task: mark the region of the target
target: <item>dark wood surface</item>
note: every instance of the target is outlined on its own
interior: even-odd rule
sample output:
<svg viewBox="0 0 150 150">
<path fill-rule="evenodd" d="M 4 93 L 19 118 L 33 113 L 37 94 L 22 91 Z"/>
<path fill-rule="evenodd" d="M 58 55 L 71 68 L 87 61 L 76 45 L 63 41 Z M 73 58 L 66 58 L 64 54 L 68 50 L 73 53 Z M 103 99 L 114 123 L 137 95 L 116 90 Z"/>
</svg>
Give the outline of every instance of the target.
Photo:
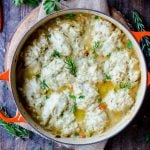
<svg viewBox="0 0 150 150">
<path fill-rule="evenodd" d="M 140 111 L 130 125 L 123 131 L 111 139 L 109 141 L 106 147 L 106 150 L 150 150 L 150 143 L 146 143 L 144 139 L 150 132 L 150 88 L 149 88 L 145 97 L 144 102 Z M 4 10 L 4 26 L 3 31 L 0 35 L 0 72 L 2 72 L 4 68 L 3 63 L 6 50 L 6 46 L 18 23 L 33 9 L 26 6 L 22 6 L 17 8 L 12 4 L 11 0 L 1 0 L 3 4 Z M 15 138 L 9 135 L 4 129 L 0 127 L 0 150 L 45 150 L 58 149 L 56 144 L 39 136 L 33 133 L 30 139 L 23 140 L 19 138 Z M 129 18 L 130 11 L 134 9 L 138 10 L 144 18 L 146 26 L 147 26 L 147 30 L 150 30 L 150 0 L 108 0 L 110 6 L 112 6 L 119 10 L 124 14 L 126 18 Z M 7 88 L 5 83 L 0 81 L 0 105 L 6 106 L 9 112 L 13 115 L 15 112 L 15 106 L 11 94 Z"/>
</svg>

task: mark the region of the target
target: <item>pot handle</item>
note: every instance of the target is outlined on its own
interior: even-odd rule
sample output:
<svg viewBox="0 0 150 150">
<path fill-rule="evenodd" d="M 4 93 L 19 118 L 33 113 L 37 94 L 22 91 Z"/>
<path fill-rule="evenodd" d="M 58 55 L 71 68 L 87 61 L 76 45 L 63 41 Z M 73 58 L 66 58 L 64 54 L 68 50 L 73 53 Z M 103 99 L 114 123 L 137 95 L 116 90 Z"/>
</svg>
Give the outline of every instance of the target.
<svg viewBox="0 0 150 150">
<path fill-rule="evenodd" d="M 133 31 L 132 32 L 132 33 L 139 43 L 141 39 L 141 38 L 145 36 L 150 36 L 150 31 L 137 32 Z"/>
<path fill-rule="evenodd" d="M 25 120 L 19 112 L 17 109 L 16 114 L 14 117 L 10 118 L 6 117 L 1 111 L 0 114 L 0 118 L 4 121 L 8 123 L 21 122 L 27 123 L 26 122 Z M 10 71 L 8 70 L 0 74 L 0 80 L 4 80 L 9 82 L 9 75 Z"/>
<path fill-rule="evenodd" d="M 132 33 L 139 43 L 142 37 L 143 38 L 145 36 L 150 36 L 150 31 L 137 32 L 133 31 L 132 32 Z M 148 78 L 147 83 L 149 87 L 150 84 L 150 72 L 148 72 Z"/>
<path fill-rule="evenodd" d="M 149 87 L 150 85 L 150 72 L 148 72 L 148 81 L 147 79 L 148 83 L 147 83 Z"/>
</svg>

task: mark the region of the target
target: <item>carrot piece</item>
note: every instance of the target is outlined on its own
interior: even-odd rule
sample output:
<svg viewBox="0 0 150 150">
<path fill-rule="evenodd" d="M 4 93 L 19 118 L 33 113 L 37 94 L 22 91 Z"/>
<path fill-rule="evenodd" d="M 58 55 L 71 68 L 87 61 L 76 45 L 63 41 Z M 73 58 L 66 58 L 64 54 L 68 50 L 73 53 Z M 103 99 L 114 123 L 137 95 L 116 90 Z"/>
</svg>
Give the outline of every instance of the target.
<svg viewBox="0 0 150 150">
<path fill-rule="evenodd" d="M 98 107 L 100 108 L 98 109 L 105 110 L 106 108 L 106 104 L 102 103 L 100 103 Z"/>
<path fill-rule="evenodd" d="M 83 134 L 81 134 L 77 137 L 81 138 L 85 138 L 86 136 Z"/>
</svg>

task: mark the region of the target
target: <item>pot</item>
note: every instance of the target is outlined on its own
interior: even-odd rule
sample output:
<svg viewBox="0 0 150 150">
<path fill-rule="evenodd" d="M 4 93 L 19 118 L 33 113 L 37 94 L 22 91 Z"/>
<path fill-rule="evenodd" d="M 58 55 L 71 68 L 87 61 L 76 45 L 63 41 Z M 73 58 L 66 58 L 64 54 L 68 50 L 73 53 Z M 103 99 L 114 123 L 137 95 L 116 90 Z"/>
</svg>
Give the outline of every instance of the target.
<svg viewBox="0 0 150 150">
<path fill-rule="evenodd" d="M 13 96 L 16 104 L 19 111 L 17 111 L 15 117 L 11 118 L 7 118 L 4 114 L 0 112 L 0 118 L 7 122 L 22 122 L 27 123 L 33 127 L 39 134 L 49 139 L 50 139 L 66 144 L 74 144 L 79 145 L 90 144 L 103 141 L 117 134 L 125 128 L 133 119 L 139 110 L 141 106 L 144 99 L 144 96 L 146 91 L 147 85 L 150 85 L 150 73 L 147 72 L 146 65 L 142 51 L 138 43 L 143 36 L 150 36 L 150 32 L 131 32 L 124 26 L 116 20 L 100 12 L 88 9 L 67 9 L 69 10 L 64 10 L 56 12 L 46 17 L 39 21 L 32 27 L 30 29 L 20 41 L 20 43 L 16 49 L 16 52 L 14 53 L 12 61 L 10 70 L 8 70 L 0 75 L 0 80 L 7 80 L 10 85 L 12 93 Z M 141 78 L 141 82 L 137 95 L 136 101 L 130 112 L 117 124 L 100 135 L 97 135 L 93 137 L 89 138 L 85 138 L 81 139 L 77 138 L 56 138 L 55 136 L 48 132 L 43 129 L 38 123 L 34 121 L 30 115 L 24 107 L 20 99 L 19 98 L 17 91 L 16 82 L 16 67 L 21 49 L 23 46 L 25 42 L 36 29 L 48 21 L 56 17 L 70 13 L 81 13 L 79 12 L 83 13 L 82 12 L 96 15 L 109 21 L 115 25 L 123 31 L 131 41 L 135 49 L 140 62 Z M 149 81 L 147 78 L 148 75 Z"/>
</svg>

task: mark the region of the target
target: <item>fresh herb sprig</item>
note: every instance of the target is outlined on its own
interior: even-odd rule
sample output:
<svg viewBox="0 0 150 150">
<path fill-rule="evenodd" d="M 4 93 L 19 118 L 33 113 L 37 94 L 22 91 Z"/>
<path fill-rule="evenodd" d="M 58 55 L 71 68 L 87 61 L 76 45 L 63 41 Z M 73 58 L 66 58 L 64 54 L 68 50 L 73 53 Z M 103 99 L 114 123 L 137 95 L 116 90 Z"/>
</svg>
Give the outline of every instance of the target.
<svg viewBox="0 0 150 150">
<path fill-rule="evenodd" d="M 56 50 L 54 50 L 54 53 L 53 51 L 52 56 L 57 58 L 61 58 L 61 54 Z"/>
<path fill-rule="evenodd" d="M 1 126 L 10 134 L 15 137 L 25 138 L 29 138 L 31 132 L 28 130 L 23 128 L 18 125 L 13 124 L 11 123 L 7 123 L 0 119 L 0 126 Z M 9 116 L 5 109 L 1 107 L 0 110 L 1 111 L 2 111 L 8 118 Z"/>
<path fill-rule="evenodd" d="M 120 83 L 120 88 L 125 89 L 130 89 L 132 87 L 131 84 L 132 83 L 126 82 L 125 83 L 123 82 Z"/>
<path fill-rule="evenodd" d="M 25 4 L 29 6 L 34 7 L 38 6 L 40 4 L 41 0 L 12 0 L 12 2 L 17 6 L 21 6 L 19 5 Z"/>
<path fill-rule="evenodd" d="M 60 9 L 59 3 L 62 1 L 68 1 L 66 0 L 45 0 L 43 4 L 43 8 L 44 8 L 46 14 L 48 14 L 54 11 L 60 10 Z M 40 4 L 42 0 L 12 0 L 12 2 L 13 2 L 15 6 L 19 6 L 24 4 L 29 6 L 34 7 L 38 6 Z"/>
<path fill-rule="evenodd" d="M 134 10 L 133 12 L 132 10 L 132 14 L 133 24 L 137 31 L 145 31 L 145 27 L 141 17 L 139 13 L 138 12 Z"/>
<path fill-rule="evenodd" d="M 47 14 L 51 13 L 51 12 L 60 10 L 59 2 L 60 3 L 62 1 L 68 1 L 66 0 L 45 0 L 43 4 L 44 9 L 46 13 Z"/>
<path fill-rule="evenodd" d="M 67 66 L 66 68 L 69 69 L 70 73 L 74 76 L 76 77 L 77 73 L 77 67 L 74 60 L 72 59 L 74 58 L 68 57 L 65 59 L 65 62 Z"/>
<path fill-rule="evenodd" d="M 143 37 L 140 43 L 142 50 L 145 56 L 148 67 L 150 70 L 150 37 L 146 36 L 144 37 Z M 135 28 L 137 31 L 145 31 L 146 29 L 146 28 L 143 22 L 142 18 L 138 12 L 134 10 L 133 12 L 132 10 L 131 17 L 133 18 L 131 18 Z"/>
</svg>

